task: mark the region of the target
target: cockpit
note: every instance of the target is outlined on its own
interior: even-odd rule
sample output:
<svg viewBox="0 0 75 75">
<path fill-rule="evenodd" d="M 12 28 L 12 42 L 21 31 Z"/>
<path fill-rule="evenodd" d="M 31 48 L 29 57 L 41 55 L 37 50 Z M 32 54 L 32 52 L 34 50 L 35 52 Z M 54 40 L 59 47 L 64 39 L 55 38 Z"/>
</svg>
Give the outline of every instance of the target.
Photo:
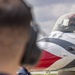
<svg viewBox="0 0 75 75">
<path fill-rule="evenodd" d="M 75 32 L 75 13 L 69 13 L 65 15 L 64 15 L 58 19 L 53 28 L 52 31 L 56 31 L 67 32 Z"/>
</svg>

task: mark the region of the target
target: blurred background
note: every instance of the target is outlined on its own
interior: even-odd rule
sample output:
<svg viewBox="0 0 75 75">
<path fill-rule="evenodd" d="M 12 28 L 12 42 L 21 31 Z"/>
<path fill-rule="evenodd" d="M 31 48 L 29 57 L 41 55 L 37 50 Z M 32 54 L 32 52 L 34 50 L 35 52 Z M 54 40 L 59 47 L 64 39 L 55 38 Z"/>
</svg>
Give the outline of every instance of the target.
<svg viewBox="0 0 75 75">
<path fill-rule="evenodd" d="M 32 11 L 35 21 L 37 22 L 42 32 L 46 34 L 46 35 L 43 35 L 39 34 L 38 36 L 38 40 L 41 39 L 50 33 L 54 25 L 58 18 L 67 13 L 71 12 L 75 12 L 75 0 L 24 0 L 30 5 L 31 5 L 33 10 Z"/>
<path fill-rule="evenodd" d="M 74 12 L 75 10 L 75 0 L 25 0 L 30 4 L 31 4 L 33 8 L 33 13 L 35 14 L 33 14 L 36 21 L 44 32 L 48 34 L 49 34 L 53 26 L 58 18 L 66 13 L 70 12 Z"/>
</svg>

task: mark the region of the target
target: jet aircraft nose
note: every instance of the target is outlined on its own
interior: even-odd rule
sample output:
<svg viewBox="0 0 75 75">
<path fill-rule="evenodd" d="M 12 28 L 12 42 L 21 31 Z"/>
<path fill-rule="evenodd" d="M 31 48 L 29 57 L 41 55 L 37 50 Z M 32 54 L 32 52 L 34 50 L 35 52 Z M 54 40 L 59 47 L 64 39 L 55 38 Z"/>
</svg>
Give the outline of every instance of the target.
<svg viewBox="0 0 75 75">
<path fill-rule="evenodd" d="M 46 51 L 47 50 L 42 50 L 42 55 L 40 60 L 36 67 L 36 68 L 43 69 L 50 67 L 50 66 L 58 60 L 62 58 L 51 53 Z"/>
</svg>

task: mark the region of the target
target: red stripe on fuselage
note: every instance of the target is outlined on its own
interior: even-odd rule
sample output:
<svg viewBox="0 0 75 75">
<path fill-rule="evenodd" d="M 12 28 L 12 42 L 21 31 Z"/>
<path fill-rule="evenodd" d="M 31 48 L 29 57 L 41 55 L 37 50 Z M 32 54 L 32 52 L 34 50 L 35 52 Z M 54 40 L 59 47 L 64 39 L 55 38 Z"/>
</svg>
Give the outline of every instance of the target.
<svg viewBox="0 0 75 75">
<path fill-rule="evenodd" d="M 44 50 L 43 49 L 41 58 L 38 64 L 35 68 L 36 69 L 43 69 L 47 68 L 57 61 L 58 60 L 62 58 L 60 57 L 55 55 L 48 52 Z"/>
</svg>

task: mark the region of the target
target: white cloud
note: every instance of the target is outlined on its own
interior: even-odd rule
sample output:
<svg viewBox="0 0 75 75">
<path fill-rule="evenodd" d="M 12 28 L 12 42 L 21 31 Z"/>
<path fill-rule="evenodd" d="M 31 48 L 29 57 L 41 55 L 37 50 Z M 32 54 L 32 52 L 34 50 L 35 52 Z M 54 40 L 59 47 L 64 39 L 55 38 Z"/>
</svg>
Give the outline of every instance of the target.
<svg viewBox="0 0 75 75">
<path fill-rule="evenodd" d="M 34 7 L 34 11 L 35 17 L 36 17 L 38 22 L 45 21 L 53 20 L 58 18 L 66 13 L 68 13 L 70 10 L 72 6 L 70 5 L 72 4 L 66 4 L 68 5 L 62 4 L 52 4 L 54 5 L 50 5 L 41 7 Z"/>
<path fill-rule="evenodd" d="M 28 0 L 26 1 L 34 6 L 39 6 L 37 7 L 42 6 L 43 6 L 47 5 L 51 3 L 50 0 Z"/>
<path fill-rule="evenodd" d="M 70 4 L 74 4 L 75 2 L 75 0 L 25 0 L 27 1 L 34 6 L 39 6 L 37 7 L 42 6 L 40 7 L 44 6 L 56 4 L 67 4 L 65 5 Z"/>
<path fill-rule="evenodd" d="M 52 14 L 52 6 L 46 6 L 42 7 L 37 7 L 39 8 L 35 7 L 34 9 L 34 12 L 35 16 L 37 19 L 37 21 L 41 22 L 42 20 L 42 22 L 45 21 L 46 21 L 54 19 L 54 16 Z"/>
<path fill-rule="evenodd" d="M 59 17 L 64 14 L 69 12 L 70 8 L 71 10 L 71 5 L 69 4 L 65 5 L 67 4 L 57 4 L 53 5 L 53 7 L 52 12 L 54 16 Z"/>
<path fill-rule="evenodd" d="M 41 27 L 42 31 L 47 32 L 45 33 L 49 34 L 53 27 L 55 23 L 54 21 L 46 21 L 44 22 L 40 22 L 39 25 Z"/>
<path fill-rule="evenodd" d="M 75 12 L 75 4 L 73 4 L 70 10 L 70 12 Z"/>
</svg>

